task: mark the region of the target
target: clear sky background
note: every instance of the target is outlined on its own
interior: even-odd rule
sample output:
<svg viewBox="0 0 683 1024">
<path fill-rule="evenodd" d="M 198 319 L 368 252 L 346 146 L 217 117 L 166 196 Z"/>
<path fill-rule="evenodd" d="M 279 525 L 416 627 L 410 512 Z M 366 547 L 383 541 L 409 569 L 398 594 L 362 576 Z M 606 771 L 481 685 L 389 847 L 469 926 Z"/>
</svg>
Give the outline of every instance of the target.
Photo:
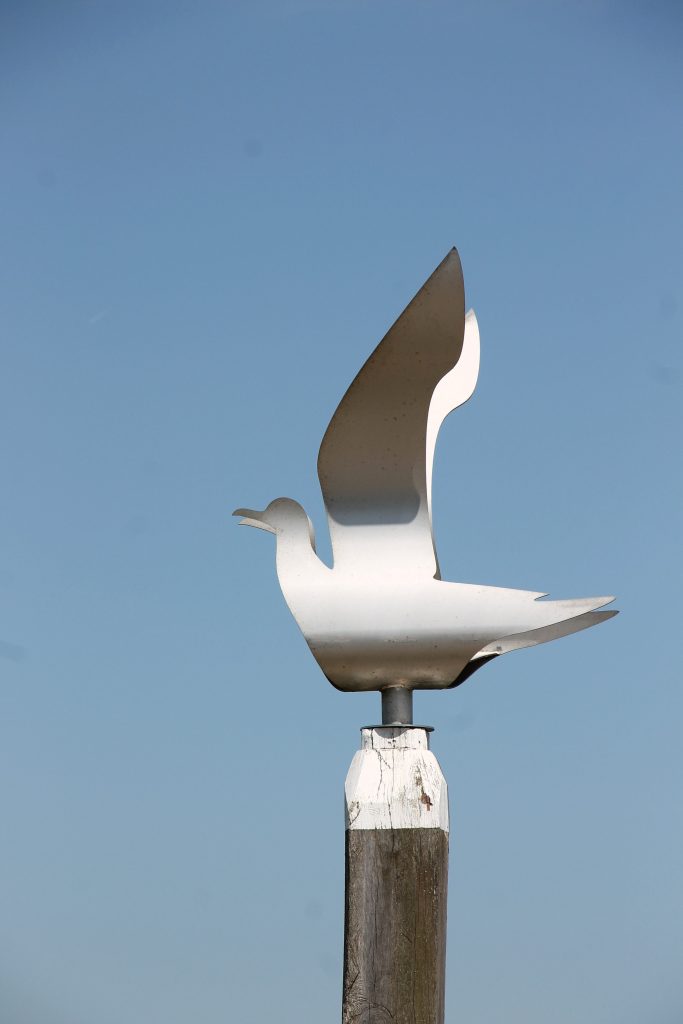
<svg viewBox="0 0 683 1024">
<path fill-rule="evenodd" d="M 482 367 L 476 397 L 445 424 L 436 455 L 434 517 L 443 578 L 549 591 L 553 597 L 616 593 L 621 616 L 587 633 L 499 660 L 455 692 L 418 694 L 415 714 L 436 727 L 432 745 L 449 781 L 452 817 L 447 1020 L 475 1024 L 679 1024 L 683 1018 L 683 853 L 680 660 L 683 149 L 683 10 L 680 3 L 624 0 L 397 1 L 4 2 L 0 11 L 0 121 L 2 132 L 0 631 L 0 1018 L 4 1024 L 298 1024 L 339 1019 L 343 904 L 343 781 L 363 724 L 378 720 L 379 697 L 339 694 L 323 679 L 280 595 L 271 536 L 237 527 L 229 512 L 286 494 L 305 504 L 328 551 L 315 467 L 318 443 L 343 391 L 392 321 L 454 243 L 482 333 Z"/>
</svg>

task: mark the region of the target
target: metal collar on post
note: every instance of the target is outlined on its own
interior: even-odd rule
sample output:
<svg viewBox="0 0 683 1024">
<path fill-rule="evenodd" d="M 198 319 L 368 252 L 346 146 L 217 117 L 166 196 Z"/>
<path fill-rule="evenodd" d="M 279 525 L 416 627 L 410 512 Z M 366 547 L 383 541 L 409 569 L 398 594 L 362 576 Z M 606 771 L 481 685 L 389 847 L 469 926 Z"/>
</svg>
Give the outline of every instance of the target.
<svg viewBox="0 0 683 1024">
<path fill-rule="evenodd" d="M 390 727 L 404 729 L 421 729 L 428 733 L 433 731 L 433 726 L 413 723 L 413 691 L 404 687 L 388 687 L 381 691 L 382 705 L 382 723 L 364 726 L 365 729 L 385 729 Z"/>
</svg>

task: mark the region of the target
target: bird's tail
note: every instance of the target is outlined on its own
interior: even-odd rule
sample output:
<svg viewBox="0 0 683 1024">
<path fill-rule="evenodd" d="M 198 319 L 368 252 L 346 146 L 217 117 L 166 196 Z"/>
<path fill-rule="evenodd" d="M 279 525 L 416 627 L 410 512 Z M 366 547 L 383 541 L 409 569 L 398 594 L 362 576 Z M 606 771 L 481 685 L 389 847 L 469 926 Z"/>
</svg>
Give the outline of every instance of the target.
<svg viewBox="0 0 683 1024">
<path fill-rule="evenodd" d="M 617 615 L 619 610 L 596 611 L 589 610 L 547 625 L 503 637 L 489 644 L 477 653 L 474 658 L 487 657 L 541 644 L 585 629 L 605 621 Z M 579 607 L 583 602 L 579 598 L 576 603 L 568 602 L 552 602 L 567 607 Z M 596 607 L 600 608 L 615 598 L 602 598 Z"/>
</svg>

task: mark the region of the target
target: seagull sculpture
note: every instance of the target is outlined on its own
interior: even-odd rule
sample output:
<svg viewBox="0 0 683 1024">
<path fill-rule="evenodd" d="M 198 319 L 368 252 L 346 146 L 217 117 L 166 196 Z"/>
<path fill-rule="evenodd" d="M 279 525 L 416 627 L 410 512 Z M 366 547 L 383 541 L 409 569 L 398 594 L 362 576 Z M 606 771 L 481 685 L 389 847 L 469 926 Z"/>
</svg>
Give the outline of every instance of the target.
<svg viewBox="0 0 683 1024">
<path fill-rule="evenodd" d="M 242 524 L 270 531 L 277 537 L 276 566 L 284 597 L 320 667 L 333 685 L 343 691 L 382 690 L 384 722 L 412 722 L 412 690 L 455 687 L 495 656 L 573 633 L 613 617 L 616 611 L 600 611 L 613 597 L 545 600 L 545 593 L 441 581 L 432 532 L 431 491 L 433 457 L 439 428 L 448 414 L 468 400 L 475 389 L 479 367 L 479 332 L 474 312 L 465 313 L 464 286 L 459 254 L 453 248 L 399 317 L 354 379 L 330 422 L 319 450 L 318 475 L 327 511 L 333 552 L 332 569 L 317 557 L 312 523 L 300 503 L 279 497 L 263 511 L 237 509 Z"/>
</svg>

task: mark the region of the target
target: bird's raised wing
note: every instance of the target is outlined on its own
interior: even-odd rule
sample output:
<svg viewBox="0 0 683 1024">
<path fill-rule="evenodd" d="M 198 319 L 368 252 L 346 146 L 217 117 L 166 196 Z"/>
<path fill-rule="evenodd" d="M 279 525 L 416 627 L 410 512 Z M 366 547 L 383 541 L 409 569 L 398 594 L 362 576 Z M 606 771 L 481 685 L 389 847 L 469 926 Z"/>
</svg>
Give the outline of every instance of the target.
<svg viewBox="0 0 683 1024">
<path fill-rule="evenodd" d="M 465 330 L 464 286 L 459 255 L 453 248 L 396 321 L 359 372 L 340 403 L 323 437 L 318 460 L 318 472 L 329 520 L 335 567 L 356 577 L 380 572 L 391 575 L 438 575 L 432 538 L 430 514 L 431 464 L 438 427 L 448 412 L 467 398 L 473 389 L 473 357 L 468 372 L 449 378 L 461 355 Z M 470 329 L 471 353 L 476 349 L 478 367 L 478 336 L 475 319 Z"/>
<path fill-rule="evenodd" d="M 448 414 L 465 403 L 473 394 L 478 378 L 480 362 L 480 339 L 478 325 L 474 311 L 470 310 L 466 315 L 462 351 L 456 365 L 439 382 L 433 394 L 429 408 L 426 441 L 426 490 L 429 513 L 431 521 L 431 490 L 434 455 L 437 437 L 441 426 Z"/>
</svg>

